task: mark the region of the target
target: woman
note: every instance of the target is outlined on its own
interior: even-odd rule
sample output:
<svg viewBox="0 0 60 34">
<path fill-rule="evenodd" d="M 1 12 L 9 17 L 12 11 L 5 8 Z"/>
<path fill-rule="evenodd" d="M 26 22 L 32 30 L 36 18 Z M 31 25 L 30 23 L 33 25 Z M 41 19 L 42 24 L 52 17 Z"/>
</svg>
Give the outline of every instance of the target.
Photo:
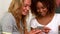
<svg viewBox="0 0 60 34">
<path fill-rule="evenodd" d="M 35 14 L 35 19 L 34 17 L 31 21 L 31 28 L 32 30 L 39 29 L 42 31 L 40 32 L 37 33 L 40 34 L 38 33 L 44 34 L 58 34 L 58 27 L 60 24 L 59 25 L 60 21 L 60 14 L 56 14 L 55 11 L 56 5 L 55 0 L 30 0 L 32 1 L 31 4 L 31 11 L 34 16 Z"/>
<path fill-rule="evenodd" d="M 26 3 L 24 4 L 25 0 L 12 0 L 11 4 L 10 4 L 9 10 L 8 10 L 9 12 L 6 13 L 2 19 L 1 22 L 2 23 L 2 32 L 3 34 L 26 34 L 27 31 L 27 28 L 26 28 L 26 17 L 28 13 L 29 7 L 30 5 L 28 4 L 26 5 Z M 28 5 L 28 7 L 27 6 Z M 25 9 L 24 9 L 25 8 Z M 28 9 L 27 9 L 28 8 Z"/>
</svg>

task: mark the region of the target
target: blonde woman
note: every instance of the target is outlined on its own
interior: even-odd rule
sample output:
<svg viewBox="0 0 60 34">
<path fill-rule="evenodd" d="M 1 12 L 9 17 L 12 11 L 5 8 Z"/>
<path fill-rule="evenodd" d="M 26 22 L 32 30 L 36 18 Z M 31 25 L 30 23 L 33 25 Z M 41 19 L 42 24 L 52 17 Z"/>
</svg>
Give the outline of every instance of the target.
<svg viewBox="0 0 60 34">
<path fill-rule="evenodd" d="M 4 16 L 1 21 L 2 25 L 2 33 L 5 34 L 26 34 L 27 31 L 26 26 L 26 19 L 25 21 L 26 17 L 26 16 L 28 13 L 29 8 L 30 4 L 24 5 L 27 4 L 23 2 L 25 2 L 25 0 L 12 0 L 12 2 L 11 3 L 8 11 Z M 27 2 L 28 1 L 26 1 L 26 2 Z"/>
</svg>

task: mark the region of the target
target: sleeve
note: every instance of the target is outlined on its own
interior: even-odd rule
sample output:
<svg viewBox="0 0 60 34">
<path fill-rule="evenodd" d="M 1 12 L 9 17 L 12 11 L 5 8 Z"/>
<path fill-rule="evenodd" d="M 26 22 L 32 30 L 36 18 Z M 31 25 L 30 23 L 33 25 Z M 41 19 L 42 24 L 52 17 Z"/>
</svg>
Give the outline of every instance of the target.
<svg viewBox="0 0 60 34">
<path fill-rule="evenodd" d="M 58 24 L 60 27 L 60 14 L 58 14 Z"/>
<path fill-rule="evenodd" d="M 60 26 L 60 18 L 58 21 L 58 25 Z"/>
<path fill-rule="evenodd" d="M 13 23 L 12 17 L 9 13 L 8 15 L 5 15 L 2 19 L 1 21 L 2 25 L 2 33 L 8 33 L 12 34 L 12 27 L 13 29 L 12 21 Z"/>
<path fill-rule="evenodd" d="M 37 27 L 36 22 L 33 18 L 30 22 L 30 27 L 32 28 L 36 28 Z"/>
</svg>

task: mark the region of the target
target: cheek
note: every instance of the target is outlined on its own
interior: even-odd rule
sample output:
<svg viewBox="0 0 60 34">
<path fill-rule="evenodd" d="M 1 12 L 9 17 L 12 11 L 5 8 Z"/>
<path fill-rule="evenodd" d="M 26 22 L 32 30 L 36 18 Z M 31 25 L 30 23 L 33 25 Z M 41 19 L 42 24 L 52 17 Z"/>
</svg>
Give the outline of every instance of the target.
<svg viewBox="0 0 60 34">
<path fill-rule="evenodd" d="M 25 15 L 25 12 L 22 11 L 22 15 Z"/>
<path fill-rule="evenodd" d="M 47 13 L 48 10 L 46 8 L 43 10 Z"/>
<path fill-rule="evenodd" d="M 21 14 L 24 15 L 24 8 L 22 8 L 22 10 Z"/>
<path fill-rule="evenodd" d="M 23 14 L 26 12 L 23 10 L 22 13 Z"/>
<path fill-rule="evenodd" d="M 28 13 L 29 12 L 23 11 L 22 10 L 22 15 L 27 15 Z"/>
<path fill-rule="evenodd" d="M 25 10 L 25 7 L 21 8 L 24 10 Z"/>
</svg>

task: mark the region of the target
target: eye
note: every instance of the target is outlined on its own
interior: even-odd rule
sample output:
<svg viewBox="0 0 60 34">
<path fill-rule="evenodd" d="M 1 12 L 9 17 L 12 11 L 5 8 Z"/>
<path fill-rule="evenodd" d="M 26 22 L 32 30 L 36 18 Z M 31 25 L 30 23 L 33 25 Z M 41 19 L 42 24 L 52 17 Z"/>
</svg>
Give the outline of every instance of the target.
<svg viewBox="0 0 60 34">
<path fill-rule="evenodd" d="M 24 7 L 27 7 L 27 5 L 24 5 Z"/>
<path fill-rule="evenodd" d="M 39 9 L 39 7 L 35 7 L 38 9 Z"/>
<path fill-rule="evenodd" d="M 45 9 L 45 7 L 40 7 L 43 9 Z"/>
</svg>

